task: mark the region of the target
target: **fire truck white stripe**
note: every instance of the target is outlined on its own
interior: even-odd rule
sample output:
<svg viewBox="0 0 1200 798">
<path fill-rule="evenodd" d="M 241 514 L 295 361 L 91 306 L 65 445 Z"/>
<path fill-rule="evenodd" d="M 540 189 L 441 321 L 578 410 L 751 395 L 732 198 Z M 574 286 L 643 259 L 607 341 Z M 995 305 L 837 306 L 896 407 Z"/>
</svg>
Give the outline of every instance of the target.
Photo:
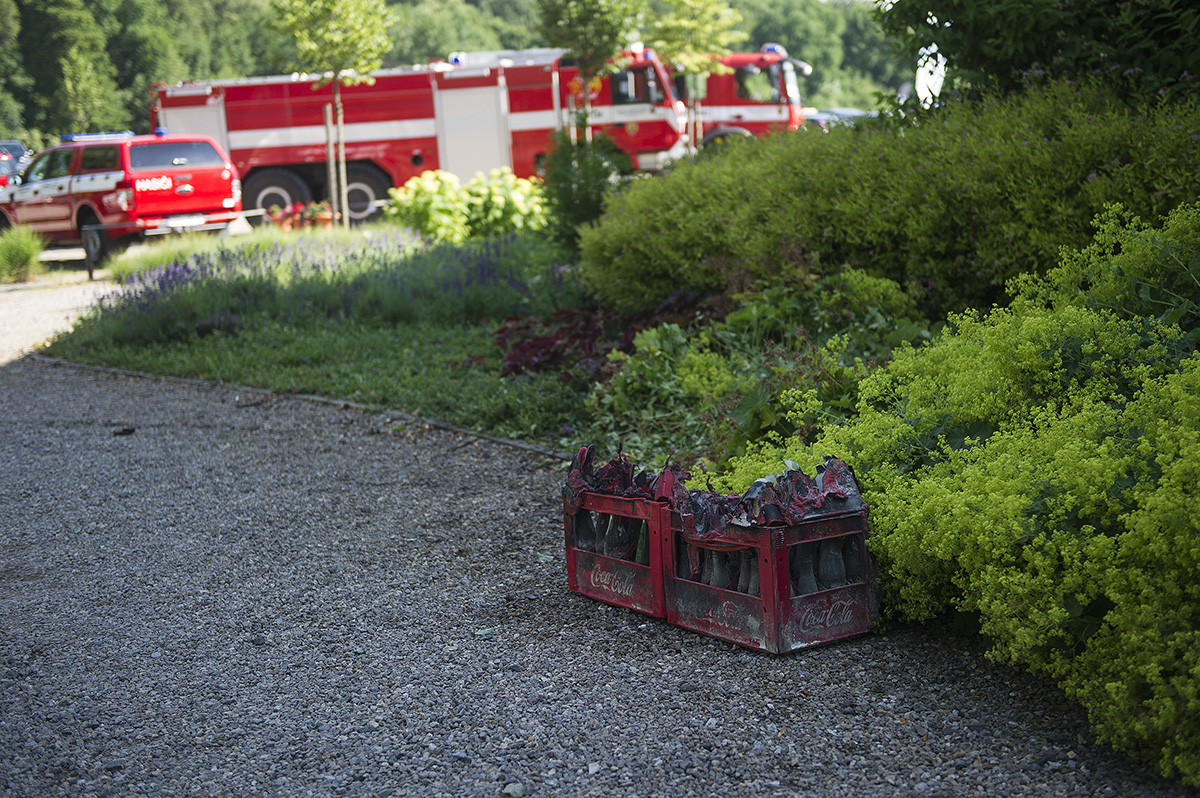
<svg viewBox="0 0 1200 798">
<path fill-rule="evenodd" d="M 300 146 L 317 144 L 324 145 L 326 141 L 326 132 L 323 124 L 285 128 L 248 130 L 232 130 L 228 131 L 229 147 L 234 150 L 255 148 Z M 436 136 L 436 130 L 433 118 L 410 120 L 396 120 L 381 122 L 345 124 L 344 128 L 347 142 L 363 142 Z"/>
<path fill-rule="evenodd" d="M 548 130 L 556 127 L 556 113 L 550 109 L 545 111 L 515 112 L 510 115 L 509 129 L 513 132 L 522 132 L 534 130 Z"/>
<path fill-rule="evenodd" d="M 708 106 L 701 103 L 701 120 L 706 123 L 712 122 L 721 123 L 788 121 L 787 107 L 778 105 L 748 106 Z"/>
</svg>

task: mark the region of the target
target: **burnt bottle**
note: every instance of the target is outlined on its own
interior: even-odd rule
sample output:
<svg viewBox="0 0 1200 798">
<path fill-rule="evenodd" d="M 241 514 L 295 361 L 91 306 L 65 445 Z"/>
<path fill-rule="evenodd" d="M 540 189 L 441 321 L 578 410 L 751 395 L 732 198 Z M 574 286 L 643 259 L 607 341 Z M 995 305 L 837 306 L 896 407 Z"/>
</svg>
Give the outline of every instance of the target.
<svg viewBox="0 0 1200 798">
<path fill-rule="evenodd" d="M 746 555 L 746 563 L 749 567 L 749 579 L 747 588 L 744 592 L 750 595 L 756 596 L 760 596 L 760 580 L 759 561 L 756 551 L 753 550 Z"/>
<path fill-rule="evenodd" d="M 708 551 L 712 564 L 710 578 L 707 584 L 717 588 L 726 589 L 730 586 L 731 580 L 730 572 L 727 563 L 726 553 L 713 550 Z"/>
<path fill-rule="evenodd" d="M 706 585 L 711 585 L 714 567 L 714 562 L 712 556 L 713 552 L 711 550 L 703 549 L 699 551 L 702 559 L 702 568 L 700 576 L 700 582 Z"/>
</svg>

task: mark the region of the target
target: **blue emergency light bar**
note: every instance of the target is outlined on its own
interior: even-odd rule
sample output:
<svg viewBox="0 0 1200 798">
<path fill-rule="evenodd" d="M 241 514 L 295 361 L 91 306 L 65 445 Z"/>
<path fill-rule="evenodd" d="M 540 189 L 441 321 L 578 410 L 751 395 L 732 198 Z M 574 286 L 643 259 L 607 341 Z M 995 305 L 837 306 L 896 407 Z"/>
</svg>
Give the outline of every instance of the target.
<svg viewBox="0 0 1200 798">
<path fill-rule="evenodd" d="M 117 138 L 126 138 L 135 135 L 132 131 L 120 131 L 116 132 L 87 133 L 79 134 L 64 134 L 60 136 L 60 141 L 67 142 L 96 141 Z"/>
</svg>

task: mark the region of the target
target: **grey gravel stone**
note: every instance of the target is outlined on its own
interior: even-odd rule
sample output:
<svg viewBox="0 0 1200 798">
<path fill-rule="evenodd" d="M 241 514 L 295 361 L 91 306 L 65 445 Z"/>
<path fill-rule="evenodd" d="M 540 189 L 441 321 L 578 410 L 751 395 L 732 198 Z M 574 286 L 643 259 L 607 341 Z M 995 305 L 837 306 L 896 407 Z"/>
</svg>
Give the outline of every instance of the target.
<svg viewBox="0 0 1200 798">
<path fill-rule="evenodd" d="M 563 464 L 541 455 L 376 413 L 218 386 L 115 375 L 26 358 L 0 367 L 0 792 L 7 796 L 500 796 L 520 789 L 526 796 L 1185 796 L 1198 794 L 1094 742 L 1083 714 L 1046 683 L 985 660 L 977 644 L 907 627 L 781 657 L 759 654 L 571 594 L 565 587 L 560 489 Z"/>
</svg>

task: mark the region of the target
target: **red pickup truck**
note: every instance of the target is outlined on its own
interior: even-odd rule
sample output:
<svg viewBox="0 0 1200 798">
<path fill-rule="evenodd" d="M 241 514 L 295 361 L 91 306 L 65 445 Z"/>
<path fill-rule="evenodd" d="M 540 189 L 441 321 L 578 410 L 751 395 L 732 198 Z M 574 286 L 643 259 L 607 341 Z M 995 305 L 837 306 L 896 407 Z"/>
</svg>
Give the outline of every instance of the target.
<svg viewBox="0 0 1200 798">
<path fill-rule="evenodd" d="M 212 139 L 201 136 L 142 135 L 105 133 L 63 136 L 63 143 L 40 152 L 19 175 L 11 176 L 0 192 L 0 230 L 17 225 L 28 227 L 53 243 L 80 243 L 84 247 L 89 277 L 111 252 L 139 237 L 188 230 L 218 230 L 227 227 L 241 213 L 241 186 L 238 174 L 229 158 Z"/>
</svg>

